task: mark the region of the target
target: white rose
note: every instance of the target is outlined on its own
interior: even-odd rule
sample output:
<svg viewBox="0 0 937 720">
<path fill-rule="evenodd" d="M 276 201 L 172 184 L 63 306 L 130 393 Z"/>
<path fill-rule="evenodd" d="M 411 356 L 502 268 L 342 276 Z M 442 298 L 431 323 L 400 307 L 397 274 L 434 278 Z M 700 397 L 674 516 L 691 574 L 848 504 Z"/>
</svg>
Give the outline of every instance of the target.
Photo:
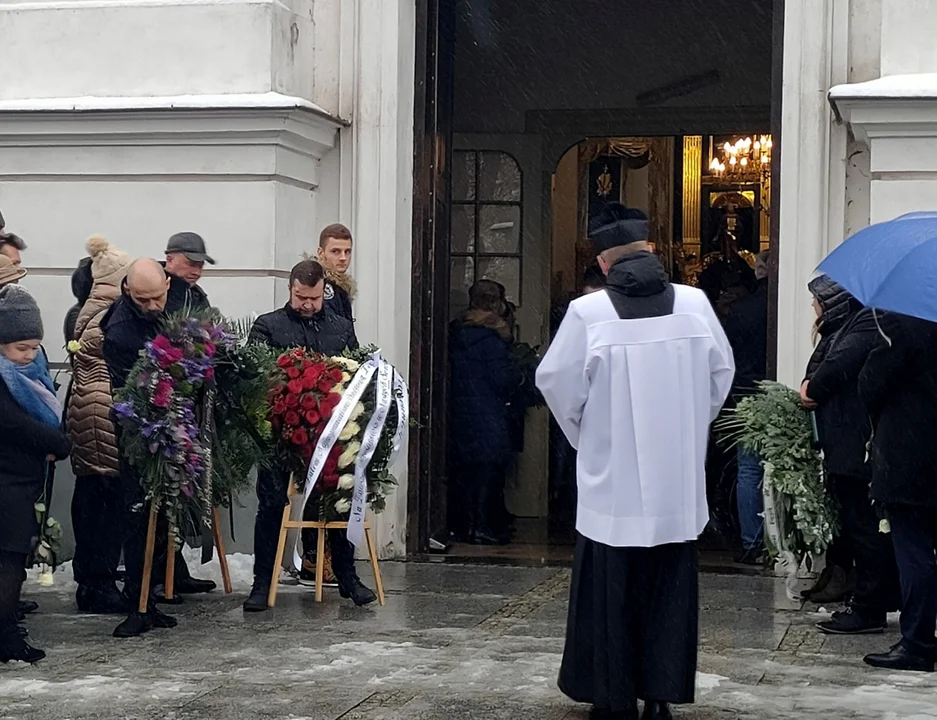
<svg viewBox="0 0 937 720">
<path fill-rule="evenodd" d="M 344 357 L 335 357 L 335 361 L 344 367 L 349 372 L 353 373 L 357 371 L 360 366 L 358 362 L 352 359 Z"/>
<path fill-rule="evenodd" d="M 338 483 L 338 488 L 345 490 L 353 489 L 355 485 L 355 479 L 354 475 L 350 474 L 345 474 L 340 477 Z"/>
<path fill-rule="evenodd" d="M 343 372 L 342 375 L 342 382 L 343 384 L 347 384 L 351 379 L 351 375 L 347 372 Z"/>
<path fill-rule="evenodd" d="M 335 510 L 340 514 L 344 514 L 350 511 L 351 507 L 351 503 L 348 499 L 342 498 L 335 503 Z"/>
<path fill-rule="evenodd" d="M 350 420 L 355 420 L 359 417 L 365 412 L 365 408 L 363 404 L 359 402 L 353 409 L 350 416 Z"/>
<path fill-rule="evenodd" d="M 47 566 L 40 574 L 38 578 L 38 584 L 43 587 L 49 587 L 54 585 L 54 578 L 51 570 Z"/>
<path fill-rule="evenodd" d="M 349 421 L 339 436 L 339 441 L 346 442 L 357 436 L 361 430 L 360 426 L 355 421 Z"/>
<path fill-rule="evenodd" d="M 361 447 L 360 442 L 354 441 L 347 446 L 339 458 L 338 465 L 340 469 L 343 469 L 349 467 L 354 464 Z"/>
</svg>

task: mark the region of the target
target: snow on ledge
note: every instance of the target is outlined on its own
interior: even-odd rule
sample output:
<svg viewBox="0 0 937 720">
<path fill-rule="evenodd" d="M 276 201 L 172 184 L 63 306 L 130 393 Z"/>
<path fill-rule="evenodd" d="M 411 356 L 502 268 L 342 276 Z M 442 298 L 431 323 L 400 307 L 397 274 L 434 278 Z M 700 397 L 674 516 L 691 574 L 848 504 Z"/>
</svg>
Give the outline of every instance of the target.
<svg viewBox="0 0 937 720">
<path fill-rule="evenodd" d="M 47 98 L 0 100 L 0 112 L 89 112 L 130 110 L 203 109 L 299 109 L 306 110 L 345 126 L 347 122 L 331 114 L 320 106 L 308 100 L 275 92 L 260 93 L 205 95 L 155 96 L 130 97 L 120 96 L 103 97 L 89 96 L 66 98 Z"/>
<path fill-rule="evenodd" d="M 912 74 L 889 76 L 861 83 L 835 85 L 829 92 L 829 99 L 833 102 L 844 100 L 863 99 L 926 99 L 937 98 L 937 73 Z"/>
</svg>

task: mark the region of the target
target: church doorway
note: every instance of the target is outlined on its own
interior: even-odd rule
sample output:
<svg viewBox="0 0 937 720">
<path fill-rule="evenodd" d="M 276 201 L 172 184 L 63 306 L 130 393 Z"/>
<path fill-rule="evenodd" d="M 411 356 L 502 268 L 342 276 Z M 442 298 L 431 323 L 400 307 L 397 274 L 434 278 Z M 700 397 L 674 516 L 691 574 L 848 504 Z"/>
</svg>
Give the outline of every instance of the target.
<svg viewBox="0 0 937 720">
<path fill-rule="evenodd" d="M 531 408 L 525 415 L 523 434 L 505 474 L 504 501 L 518 528 L 510 544 L 501 546 L 454 543 L 450 533 L 453 476 L 450 417 L 450 331 L 468 309 L 471 285 L 482 279 L 498 282 L 514 311 L 512 335 L 517 342 L 544 352 L 569 300 L 580 293 L 593 260 L 587 237 L 588 218 L 605 202 L 619 201 L 648 213 L 653 246 L 675 281 L 712 286 L 714 303 L 735 288 L 716 271 L 728 253 L 753 269 L 756 254 L 771 247 L 776 214 L 772 212 L 772 168 L 779 139 L 772 104 L 780 34 L 771 0 L 752 3 L 724 53 L 710 54 L 708 44 L 738 21 L 731 0 L 702 4 L 684 0 L 667 0 L 652 13 L 644 3 L 539 3 L 532 0 L 462 0 L 418 3 L 418 36 L 426 43 L 418 60 L 414 240 L 414 356 L 410 379 L 418 385 L 421 427 L 411 449 L 409 507 L 410 553 L 447 549 L 450 557 L 538 563 L 571 560 L 575 493 L 568 452 L 544 408 Z M 731 492 L 716 489 L 716 500 L 728 507 Z M 713 66 L 700 71 L 700 56 Z"/>
</svg>

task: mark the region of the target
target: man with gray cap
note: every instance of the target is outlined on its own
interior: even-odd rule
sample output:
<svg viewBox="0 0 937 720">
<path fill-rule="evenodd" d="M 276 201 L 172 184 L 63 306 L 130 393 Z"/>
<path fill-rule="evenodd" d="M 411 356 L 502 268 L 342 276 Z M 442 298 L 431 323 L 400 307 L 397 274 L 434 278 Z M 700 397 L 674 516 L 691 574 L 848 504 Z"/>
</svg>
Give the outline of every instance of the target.
<svg viewBox="0 0 937 720">
<path fill-rule="evenodd" d="M 215 261 L 207 252 L 204 240 L 201 236 L 193 232 L 179 232 L 170 237 L 165 253 L 166 257 L 164 267 L 168 273 L 185 281 L 187 288 L 184 298 L 179 298 L 183 304 L 194 309 L 206 309 L 211 306 L 207 295 L 198 283 L 202 276 L 205 264 L 215 265 Z M 176 290 L 171 289 L 171 294 Z"/>
<path fill-rule="evenodd" d="M 669 703 L 688 703 L 694 700 L 698 642 L 698 565 L 696 541 L 708 521 L 704 467 L 709 427 L 730 393 L 734 372 L 731 348 L 706 296 L 699 289 L 671 284 L 659 259 L 650 250 L 646 215 L 613 202 L 593 219 L 589 229 L 599 265 L 608 278 L 606 288 L 574 300 L 537 371 L 537 385 L 571 445 L 577 450 L 577 541 L 572 574 L 566 642 L 559 678 L 560 689 L 573 700 L 594 705 L 592 717 L 638 720 L 637 699 L 644 700 L 643 720 L 670 720 Z"/>
<path fill-rule="evenodd" d="M 14 265 L 19 266 L 21 263 L 21 252 L 25 250 L 27 246 L 20 236 L 6 230 L 5 223 L 2 213 L 0 213 L 0 255 L 4 255 L 10 259 Z"/>
</svg>

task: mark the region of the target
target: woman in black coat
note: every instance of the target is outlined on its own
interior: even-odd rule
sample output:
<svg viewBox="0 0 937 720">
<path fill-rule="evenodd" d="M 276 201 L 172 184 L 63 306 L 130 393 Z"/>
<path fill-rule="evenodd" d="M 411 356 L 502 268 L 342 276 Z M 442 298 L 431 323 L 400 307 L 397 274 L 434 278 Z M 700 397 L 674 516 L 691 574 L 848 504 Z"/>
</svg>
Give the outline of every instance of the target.
<svg viewBox="0 0 937 720">
<path fill-rule="evenodd" d="M 20 632 L 17 624 L 20 593 L 29 555 L 35 546 L 39 530 L 34 506 L 42 494 L 52 460 L 65 459 L 69 451 L 69 442 L 61 427 L 61 407 L 55 397 L 53 383 L 40 348 L 43 331 L 38 307 L 27 291 L 15 286 L 0 288 L 0 663 L 12 660 L 35 662 L 43 658 L 45 653 L 30 646 Z"/>
<path fill-rule="evenodd" d="M 481 279 L 470 290 L 470 309 L 461 320 L 453 324 L 450 339 L 450 366 L 449 421 L 450 463 L 454 492 L 450 494 L 450 505 L 453 509 L 452 522 L 455 533 L 476 544 L 495 544 L 506 540 L 505 536 L 498 536 L 491 527 L 493 500 L 501 486 L 512 451 L 509 401 L 518 382 L 509 356 L 510 330 L 504 318 L 504 307 L 498 283 Z"/>
<path fill-rule="evenodd" d="M 867 460 L 866 446 L 871 436 L 871 422 L 859 395 L 858 384 L 862 368 L 873 349 L 883 342 L 872 310 L 864 309 L 842 288 L 824 276 L 811 281 L 810 288 L 821 311 L 819 328 L 822 338 L 810 362 L 801 393 L 806 406 L 815 408 L 819 433 L 830 489 L 840 508 L 840 532 L 837 543 L 855 565 L 855 585 L 851 601 L 844 611 L 817 625 L 822 632 L 833 634 L 860 634 L 881 632 L 885 629 L 887 612 L 898 608 L 897 568 L 890 540 L 879 532 L 879 520 L 868 493 L 873 471 Z"/>
</svg>

